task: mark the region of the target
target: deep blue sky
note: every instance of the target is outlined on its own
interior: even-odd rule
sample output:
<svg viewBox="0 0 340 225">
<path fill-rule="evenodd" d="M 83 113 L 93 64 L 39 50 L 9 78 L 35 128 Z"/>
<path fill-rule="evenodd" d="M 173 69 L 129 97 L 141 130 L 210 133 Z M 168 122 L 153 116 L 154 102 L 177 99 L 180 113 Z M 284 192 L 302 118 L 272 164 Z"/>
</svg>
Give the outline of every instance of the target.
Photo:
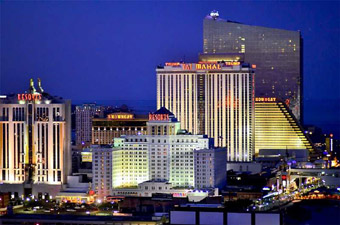
<svg viewBox="0 0 340 225">
<path fill-rule="evenodd" d="M 125 102 L 138 108 L 137 100 L 152 109 L 156 105 L 156 83 L 155 66 L 166 61 L 179 60 L 196 61 L 198 53 L 202 51 L 202 24 L 204 16 L 214 9 L 218 10 L 221 18 L 237 21 L 248 24 L 293 30 L 301 30 L 304 41 L 304 67 L 305 123 L 320 125 L 327 132 L 332 131 L 340 136 L 340 55 L 339 51 L 340 35 L 340 1 L 324 2 L 326 1 L 276 2 L 261 1 L 257 2 L 180 2 L 93 2 L 89 1 L 73 2 L 32 2 L 5 2 L 1 1 L 1 56 L 0 93 L 21 92 L 27 89 L 29 78 L 41 77 L 45 91 L 49 93 L 71 99 L 76 103 L 87 101 L 118 103 Z"/>
</svg>

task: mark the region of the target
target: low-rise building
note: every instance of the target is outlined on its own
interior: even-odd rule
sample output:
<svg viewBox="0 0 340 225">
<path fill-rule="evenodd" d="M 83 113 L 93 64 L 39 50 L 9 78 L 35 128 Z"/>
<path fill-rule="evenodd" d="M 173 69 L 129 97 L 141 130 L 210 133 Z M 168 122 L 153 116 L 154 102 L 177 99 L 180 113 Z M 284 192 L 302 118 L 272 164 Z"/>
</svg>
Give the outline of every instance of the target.
<svg viewBox="0 0 340 225">
<path fill-rule="evenodd" d="M 187 198 L 191 201 L 195 202 L 200 201 L 206 197 L 211 196 L 216 194 L 215 189 L 209 188 L 211 189 L 200 190 L 180 188 L 173 188 L 171 183 L 167 181 L 163 180 L 164 181 L 158 180 L 151 180 L 138 184 L 138 188 L 125 188 L 113 189 L 113 196 L 129 196 L 146 197 L 150 197 L 156 194 L 168 194 L 172 197 Z"/>
<path fill-rule="evenodd" d="M 68 202 L 81 204 L 79 203 L 85 203 L 90 204 L 94 202 L 95 198 L 94 191 L 89 190 L 91 189 L 90 182 L 88 182 L 84 181 L 82 176 L 68 176 L 67 179 L 67 184 L 65 185 L 64 186 L 63 190 L 58 193 L 55 197 L 56 201 L 61 202 Z"/>
<path fill-rule="evenodd" d="M 10 193 L 8 193 L 0 192 L 0 208 L 4 208 L 8 206 L 10 199 Z"/>
</svg>

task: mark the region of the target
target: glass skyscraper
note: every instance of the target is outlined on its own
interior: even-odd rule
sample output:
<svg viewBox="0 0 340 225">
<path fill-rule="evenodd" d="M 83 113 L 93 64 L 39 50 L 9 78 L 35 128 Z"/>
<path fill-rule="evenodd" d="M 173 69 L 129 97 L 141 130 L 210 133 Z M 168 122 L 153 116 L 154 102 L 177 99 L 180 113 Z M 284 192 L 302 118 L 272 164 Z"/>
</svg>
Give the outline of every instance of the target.
<svg viewBox="0 0 340 225">
<path fill-rule="evenodd" d="M 302 38 L 300 32 L 256 26 L 247 25 L 218 18 L 218 13 L 214 12 L 205 17 L 203 25 L 204 34 L 203 35 L 203 50 L 204 54 L 227 53 L 243 55 L 243 61 L 256 65 L 255 94 L 258 97 L 277 97 L 284 101 L 288 105 L 297 119 L 302 121 L 302 77 L 303 73 L 302 68 Z"/>
</svg>

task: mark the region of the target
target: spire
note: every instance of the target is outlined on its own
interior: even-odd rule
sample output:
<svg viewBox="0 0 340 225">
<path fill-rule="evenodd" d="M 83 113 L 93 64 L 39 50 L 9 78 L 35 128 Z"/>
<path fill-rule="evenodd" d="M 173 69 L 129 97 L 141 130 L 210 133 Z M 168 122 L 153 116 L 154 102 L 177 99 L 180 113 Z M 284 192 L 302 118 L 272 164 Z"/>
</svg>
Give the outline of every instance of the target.
<svg viewBox="0 0 340 225">
<path fill-rule="evenodd" d="M 34 83 L 33 78 L 30 79 L 30 84 L 29 91 L 32 95 L 33 94 L 37 91 L 36 90 L 34 86 Z"/>
<path fill-rule="evenodd" d="M 42 79 L 38 78 L 38 88 L 40 93 L 43 93 L 44 91 L 41 85 L 41 80 Z"/>
</svg>

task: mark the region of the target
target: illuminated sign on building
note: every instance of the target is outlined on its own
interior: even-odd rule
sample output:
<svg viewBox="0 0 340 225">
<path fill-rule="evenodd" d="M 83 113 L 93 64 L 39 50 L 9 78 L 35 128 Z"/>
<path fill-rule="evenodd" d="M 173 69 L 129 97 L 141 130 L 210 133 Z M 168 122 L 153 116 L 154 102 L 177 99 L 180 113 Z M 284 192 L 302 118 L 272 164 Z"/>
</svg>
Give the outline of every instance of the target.
<svg viewBox="0 0 340 225">
<path fill-rule="evenodd" d="M 106 117 L 108 117 L 108 119 L 119 120 L 129 120 L 134 118 L 134 115 L 132 114 L 118 113 L 114 113 L 116 114 L 110 114 Z"/>
<path fill-rule="evenodd" d="M 167 114 L 149 114 L 149 120 L 152 121 L 168 121 L 169 119 L 169 115 Z"/>
<path fill-rule="evenodd" d="M 41 94 L 30 94 L 24 93 L 26 94 L 18 94 L 17 96 L 19 101 L 24 100 L 32 101 L 33 100 L 41 100 L 42 96 L 41 98 Z"/>
<path fill-rule="evenodd" d="M 226 62 L 224 63 L 228 66 L 235 66 L 240 65 L 240 62 Z"/>
<path fill-rule="evenodd" d="M 194 64 L 195 65 L 195 69 L 198 70 L 221 70 L 222 68 L 220 64 L 214 63 L 197 63 L 199 64 Z M 192 70 L 193 68 L 193 64 L 186 64 L 182 64 L 182 69 L 185 70 Z"/>
<path fill-rule="evenodd" d="M 182 69 L 185 70 L 192 70 L 192 64 L 182 64 Z"/>
<path fill-rule="evenodd" d="M 220 64 L 203 64 L 199 63 L 201 64 L 196 64 L 196 70 L 218 70 L 222 69 Z"/>
<path fill-rule="evenodd" d="M 276 97 L 256 97 L 255 100 L 257 102 L 276 102 Z"/>
<path fill-rule="evenodd" d="M 168 66 L 178 66 L 181 64 L 178 62 L 166 62 L 165 65 Z"/>
</svg>

